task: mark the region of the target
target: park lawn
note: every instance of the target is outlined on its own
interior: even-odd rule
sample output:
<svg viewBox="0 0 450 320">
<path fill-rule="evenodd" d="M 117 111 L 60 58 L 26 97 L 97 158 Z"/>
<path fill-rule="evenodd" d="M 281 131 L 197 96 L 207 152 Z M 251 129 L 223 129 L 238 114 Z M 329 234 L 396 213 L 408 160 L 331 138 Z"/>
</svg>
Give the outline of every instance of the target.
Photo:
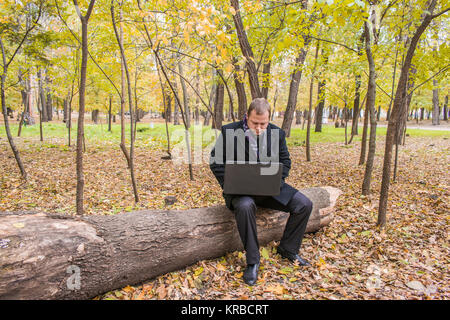
<svg viewBox="0 0 450 320">
<path fill-rule="evenodd" d="M 137 123 L 136 145 L 139 146 L 147 143 L 151 141 L 153 146 L 159 146 L 165 149 L 167 142 L 166 127 L 164 123 Z M 85 124 L 85 136 L 87 141 L 93 143 L 98 147 L 102 146 L 96 143 L 103 143 L 120 144 L 120 124 L 112 124 L 112 132 L 108 132 L 108 126 L 105 124 Z M 335 128 L 334 125 L 323 125 L 322 132 L 315 132 L 313 126 L 311 129 L 311 144 L 335 142 L 345 142 L 345 128 Z M 56 138 L 67 139 L 67 129 L 63 123 L 44 123 L 43 128 L 44 142 L 48 142 L 48 139 Z M 204 148 L 215 141 L 216 134 L 207 126 L 198 125 L 190 127 L 191 144 L 194 140 L 194 128 L 195 126 L 197 135 L 201 129 L 202 135 L 202 147 Z M 450 138 L 450 131 L 436 130 L 410 129 L 408 127 L 406 133 L 412 137 L 445 137 Z M 288 146 L 304 146 L 306 142 L 306 129 L 294 126 L 291 131 L 291 135 L 287 140 Z M 170 133 L 172 146 L 184 142 L 184 129 L 183 125 L 176 125 L 169 124 L 168 128 Z M 21 137 L 26 138 L 39 138 L 40 134 L 39 125 L 22 127 Z M 74 123 L 71 133 L 72 144 L 76 142 L 77 128 L 76 123 Z M 377 127 L 377 136 L 385 136 L 387 129 L 386 127 Z M 126 144 L 128 143 L 130 135 L 130 126 L 126 124 L 125 131 Z M 352 141 L 361 141 L 362 133 L 362 129 L 360 126 L 357 137 L 356 135 Z M 10 127 L 14 137 L 17 135 L 18 125 L 15 124 Z M 4 126 L 0 126 L 0 136 L 6 136 Z M 350 140 L 351 126 L 347 127 L 347 139 Z"/>
</svg>

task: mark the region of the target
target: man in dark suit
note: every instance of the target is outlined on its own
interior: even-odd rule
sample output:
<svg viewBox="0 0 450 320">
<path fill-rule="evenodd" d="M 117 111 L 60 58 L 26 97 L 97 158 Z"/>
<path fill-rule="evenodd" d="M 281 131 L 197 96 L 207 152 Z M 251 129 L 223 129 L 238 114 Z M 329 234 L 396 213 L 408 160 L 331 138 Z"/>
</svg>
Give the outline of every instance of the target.
<svg viewBox="0 0 450 320">
<path fill-rule="evenodd" d="M 286 139 L 284 131 L 275 125 L 269 122 L 270 116 L 270 106 L 265 98 L 257 98 L 252 101 L 243 120 L 224 125 L 214 147 L 211 152 L 210 167 L 223 190 L 224 183 L 225 163 L 229 161 L 245 160 L 247 162 L 254 160 L 258 162 L 269 160 L 283 163 L 282 181 L 279 196 L 259 196 L 223 194 L 227 207 L 234 212 L 238 230 L 246 252 L 247 265 L 243 277 L 247 284 L 252 285 L 256 283 L 260 261 L 259 245 L 257 237 L 256 218 L 256 212 L 257 206 L 274 209 L 290 213 L 283 235 L 277 250 L 282 257 L 298 263 L 303 266 L 311 265 L 308 261 L 302 258 L 298 254 L 310 214 L 312 210 L 312 202 L 304 195 L 284 181 L 288 175 L 291 167 L 291 162 L 286 143 Z"/>
</svg>

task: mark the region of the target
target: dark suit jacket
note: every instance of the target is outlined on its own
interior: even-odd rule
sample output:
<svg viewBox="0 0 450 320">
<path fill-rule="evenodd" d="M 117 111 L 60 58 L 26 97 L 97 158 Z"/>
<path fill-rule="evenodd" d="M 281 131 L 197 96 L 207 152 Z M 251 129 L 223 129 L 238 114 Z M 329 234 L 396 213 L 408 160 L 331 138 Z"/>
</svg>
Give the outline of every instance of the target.
<svg viewBox="0 0 450 320">
<path fill-rule="evenodd" d="M 271 123 L 270 122 L 266 130 L 267 138 L 267 145 L 259 148 L 262 150 L 267 147 L 267 154 L 271 157 L 271 140 L 272 130 L 279 130 L 279 139 L 278 143 L 279 147 L 279 162 L 283 163 L 282 183 L 280 189 L 280 195 L 271 197 L 284 205 L 286 205 L 297 191 L 298 190 L 283 181 L 289 175 L 289 171 L 291 167 L 290 155 L 287 148 L 286 141 L 286 137 L 285 133 L 282 129 Z M 216 163 L 215 159 L 216 149 L 218 146 L 217 142 L 211 153 L 210 164 L 210 168 L 223 190 L 224 182 L 225 164 L 227 160 L 231 160 L 236 161 L 237 153 L 237 149 L 239 145 L 237 137 L 235 137 L 234 150 L 234 154 L 233 159 L 226 159 L 226 152 L 225 148 L 226 144 L 226 130 L 231 129 L 235 130 L 244 129 L 242 119 L 241 121 L 235 122 L 222 126 L 221 135 L 217 141 L 222 137 L 223 141 L 223 159 L 222 163 Z M 226 206 L 231 210 L 233 210 L 232 201 L 234 196 L 228 194 L 222 193 L 226 203 Z M 245 139 L 245 161 L 249 161 L 249 144 L 248 139 Z"/>
</svg>

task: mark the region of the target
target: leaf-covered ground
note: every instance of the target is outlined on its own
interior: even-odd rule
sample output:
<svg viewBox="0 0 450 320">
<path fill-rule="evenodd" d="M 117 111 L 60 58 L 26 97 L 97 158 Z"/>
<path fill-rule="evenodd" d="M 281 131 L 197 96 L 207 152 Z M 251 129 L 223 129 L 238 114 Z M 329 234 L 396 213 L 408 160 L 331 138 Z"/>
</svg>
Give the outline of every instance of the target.
<svg viewBox="0 0 450 320">
<path fill-rule="evenodd" d="M 450 299 L 448 237 L 450 188 L 449 161 L 450 139 L 446 136 L 436 137 L 407 137 L 405 146 L 400 148 L 398 179 L 391 185 L 386 229 L 379 231 L 376 226 L 384 137 L 377 137 L 377 150 L 372 184 L 373 196 L 365 197 L 359 195 L 365 166 L 357 166 L 360 148 L 359 142 L 345 147 L 342 142 L 315 144 L 312 149 L 312 163 L 305 162 L 305 149 L 300 146 L 290 147 L 292 168 L 287 182 L 299 189 L 308 187 L 330 185 L 344 190 L 336 206 L 335 219 L 331 224 L 315 234 L 306 234 L 300 254 L 312 263 L 311 267 L 297 267 L 275 253 L 275 241 L 261 249 L 262 258 L 259 281 L 252 288 L 243 283 L 242 274 L 245 267 L 245 255 L 241 252 L 230 253 L 218 259 L 199 262 L 193 266 L 152 279 L 142 284 L 107 293 L 96 299 Z M 166 154 L 157 142 L 146 141 L 136 148 L 136 171 L 141 203 L 135 206 L 125 159 L 117 145 L 88 141 L 85 156 L 85 209 L 87 214 L 112 214 L 140 209 L 181 209 L 223 204 L 220 188 L 206 163 L 194 166 L 195 181 L 190 181 L 187 165 L 178 166 L 160 157 Z M 43 144 L 33 137 L 15 139 L 20 151 L 29 176 L 28 182 L 22 183 L 6 138 L 2 135 L 0 142 L 0 211 L 37 210 L 74 215 L 76 186 L 75 155 L 72 148 L 65 147 L 65 139 L 48 139 Z M 166 207 L 163 200 L 168 195 L 176 196 L 178 201 L 174 205 Z"/>
</svg>

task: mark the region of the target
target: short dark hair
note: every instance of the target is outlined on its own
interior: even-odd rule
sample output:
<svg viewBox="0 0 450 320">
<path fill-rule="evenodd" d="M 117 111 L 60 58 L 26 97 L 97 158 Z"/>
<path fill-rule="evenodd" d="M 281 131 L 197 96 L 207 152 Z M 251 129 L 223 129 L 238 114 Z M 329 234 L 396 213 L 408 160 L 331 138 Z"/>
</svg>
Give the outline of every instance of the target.
<svg viewBox="0 0 450 320">
<path fill-rule="evenodd" d="M 255 98 L 250 104 L 248 109 L 247 112 L 247 116 L 249 116 L 252 110 L 255 110 L 256 114 L 261 115 L 265 113 L 267 111 L 269 114 L 269 120 L 270 118 L 270 114 L 271 110 L 269 102 L 264 98 Z"/>
</svg>

